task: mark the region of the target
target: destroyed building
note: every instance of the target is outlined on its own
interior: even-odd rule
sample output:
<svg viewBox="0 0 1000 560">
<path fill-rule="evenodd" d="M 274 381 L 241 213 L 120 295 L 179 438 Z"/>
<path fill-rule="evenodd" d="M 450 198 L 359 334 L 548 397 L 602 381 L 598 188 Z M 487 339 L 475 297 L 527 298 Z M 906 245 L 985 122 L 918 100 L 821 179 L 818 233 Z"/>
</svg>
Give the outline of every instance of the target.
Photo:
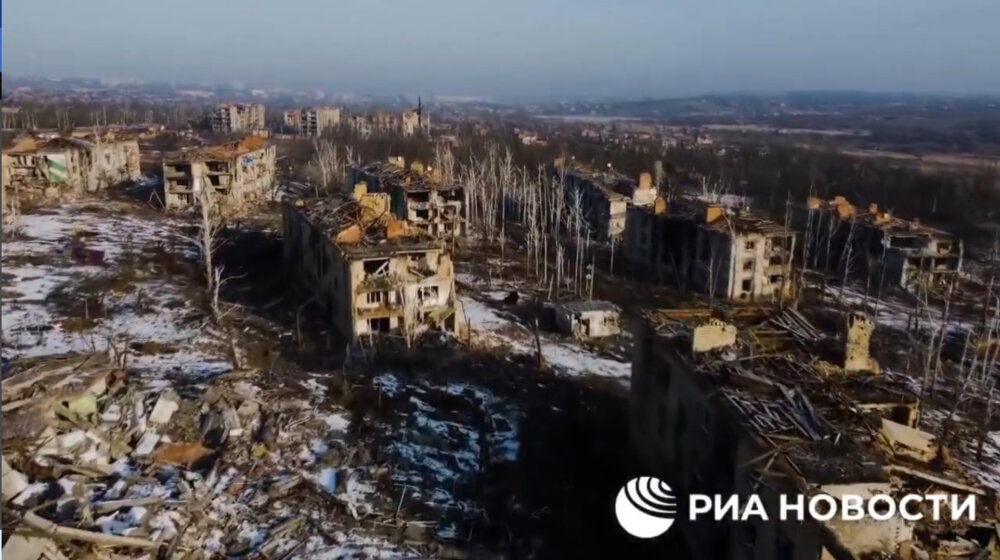
<svg viewBox="0 0 1000 560">
<path fill-rule="evenodd" d="M 429 120 L 423 108 L 419 106 L 414 109 L 407 109 L 399 115 L 384 111 L 378 111 L 365 115 L 351 115 L 347 120 L 347 125 L 360 136 L 365 138 L 375 135 L 400 134 L 408 137 L 418 133 L 426 134 L 429 130 Z"/>
<path fill-rule="evenodd" d="M 668 310 L 648 312 L 638 327 L 631 380 L 630 422 L 631 440 L 647 474 L 666 480 L 677 494 L 737 495 L 743 504 L 756 494 L 769 517 L 679 520 L 693 560 L 711 559 L 842 560 L 941 558 L 1000 558 L 992 499 L 996 492 L 998 450 L 987 436 L 982 460 L 977 460 L 976 439 L 985 437 L 973 412 L 954 422 L 946 439 L 943 425 L 954 403 L 921 404 L 919 372 L 907 372 L 905 363 L 882 367 L 870 356 L 870 325 L 865 318 L 827 310 L 804 312 L 741 306 L 714 318 L 708 310 Z M 930 502 L 920 504 L 924 520 L 910 521 L 897 514 L 886 518 L 781 520 L 779 496 L 859 495 L 870 512 L 876 494 L 898 498 L 910 493 L 977 495 L 976 520 L 930 519 Z M 968 404 L 987 410 L 988 405 L 976 398 Z M 957 390 L 960 378 L 950 379 L 948 390 Z M 841 329 L 818 327 L 840 323 Z"/>
<path fill-rule="evenodd" d="M 304 136 L 319 136 L 340 125 L 340 108 L 322 106 L 320 107 L 309 107 L 284 111 L 284 125 L 296 131 L 297 134 Z"/>
<path fill-rule="evenodd" d="M 561 185 L 564 190 L 569 212 L 574 214 L 578 203 L 580 212 L 598 240 L 608 241 L 621 235 L 625 230 L 628 207 L 633 204 L 644 205 L 652 204 L 656 197 L 652 184 L 651 176 L 647 173 L 641 174 L 638 183 L 611 169 L 600 171 L 586 164 L 574 161 L 566 162 L 560 158 L 554 162 L 550 174 L 554 182 Z"/>
<path fill-rule="evenodd" d="M 872 204 L 866 209 L 857 208 L 840 195 L 831 200 L 809 199 L 805 208 L 796 213 L 797 223 L 810 240 L 805 250 L 806 265 L 810 268 L 854 276 L 869 277 L 880 285 L 895 285 L 915 293 L 923 287 L 940 288 L 950 283 L 960 273 L 963 255 L 962 241 L 946 232 L 912 221 L 898 218 Z"/>
<path fill-rule="evenodd" d="M 253 132 L 265 129 L 265 108 L 263 104 L 224 103 L 217 106 L 213 111 L 211 117 L 211 124 L 213 132 L 224 134 L 244 132 Z"/>
<path fill-rule="evenodd" d="M 605 301 L 577 301 L 551 304 L 550 307 L 556 328 L 563 333 L 582 340 L 616 335 L 621 332 L 620 317 L 621 309 L 613 303 Z"/>
<path fill-rule="evenodd" d="M 453 239 L 462 237 L 466 231 L 464 217 L 464 190 L 459 184 L 445 184 L 440 173 L 415 161 L 407 168 L 403 159 L 397 156 L 388 162 L 378 162 L 362 167 L 352 167 L 348 170 L 347 187 L 353 191 L 361 189 L 367 192 L 381 192 L 389 194 L 391 199 L 391 212 L 399 219 L 408 221 L 411 225 L 433 236 Z"/>
<path fill-rule="evenodd" d="M 57 137 L 46 141 L 39 141 L 32 138 L 22 138 L 10 149 L 3 152 L 4 188 L 16 189 L 23 193 L 37 192 L 50 196 L 73 194 L 94 193 L 119 184 L 137 180 L 140 176 L 140 156 L 138 143 L 134 140 L 117 140 L 112 137 L 93 137 L 86 138 Z"/>
<path fill-rule="evenodd" d="M 692 198 L 667 203 L 659 198 L 652 207 L 632 206 L 629 210 L 622 251 L 633 264 L 658 276 L 672 275 L 681 284 L 722 298 L 748 301 L 788 297 L 792 292 L 793 257 L 797 234 L 774 221 L 759 217 L 744 209 L 728 207 Z"/>
<path fill-rule="evenodd" d="M 395 220 L 388 211 L 389 199 L 387 193 L 361 193 L 354 199 L 345 200 L 331 197 L 283 202 L 284 258 L 291 278 L 310 291 L 317 302 L 329 312 L 333 324 L 346 339 L 353 340 L 359 336 L 380 333 L 395 333 L 405 336 L 415 336 L 433 329 L 454 332 L 460 325 L 457 309 L 453 266 L 448 245 L 403 221 Z"/>
<path fill-rule="evenodd" d="M 198 203 L 202 189 L 208 189 L 223 213 L 232 212 L 261 201 L 269 194 L 275 179 L 276 149 L 254 135 L 241 140 L 213 147 L 197 148 L 168 156 L 163 163 L 164 191 L 164 204 L 167 209 L 180 209 L 190 207 Z"/>
</svg>

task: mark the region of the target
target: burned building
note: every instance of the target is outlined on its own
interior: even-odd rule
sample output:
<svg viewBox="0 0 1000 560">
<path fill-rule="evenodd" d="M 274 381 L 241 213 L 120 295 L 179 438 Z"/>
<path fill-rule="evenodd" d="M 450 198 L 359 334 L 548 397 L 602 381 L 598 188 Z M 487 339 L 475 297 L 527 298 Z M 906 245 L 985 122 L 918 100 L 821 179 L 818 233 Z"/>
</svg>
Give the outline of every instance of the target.
<svg viewBox="0 0 1000 560">
<path fill-rule="evenodd" d="M 797 234 L 780 224 L 754 215 L 748 211 L 693 199 L 681 199 L 668 204 L 659 198 L 652 207 L 633 206 L 629 209 L 626 230 L 623 239 L 623 253 L 637 267 L 652 272 L 661 278 L 671 274 L 680 284 L 726 299 L 750 301 L 786 297 L 792 293 L 793 257 Z"/>
<path fill-rule="evenodd" d="M 23 138 L 9 150 L 4 150 L 4 188 L 17 188 L 20 192 L 29 193 L 33 191 L 50 195 L 94 193 L 119 184 L 137 180 L 140 176 L 140 155 L 138 143 L 134 140 L 117 140 L 112 137 L 93 137 L 86 138 L 57 137 L 46 141 L 38 141 L 32 138 Z"/>
<path fill-rule="evenodd" d="M 647 474 L 666 480 L 678 495 L 702 494 L 738 497 L 742 505 L 756 495 L 769 517 L 679 520 L 693 559 L 841 560 L 943 558 L 960 549 L 962 558 L 997 558 L 999 553 L 992 501 L 985 498 L 996 492 L 997 470 L 995 460 L 1000 450 L 990 446 L 977 464 L 974 440 L 978 427 L 972 417 L 954 421 L 953 438 L 943 439 L 941 424 L 953 404 L 920 402 L 919 372 L 907 373 L 903 363 L 882 374 L 871 356 L 866 322 L 827 310 L 803 312 L 740 306 L 723 317 L 712 317 L 708 310 L 665 310 L 648 313 L 638 326 L 631 381 L 630 420 L 631 440 Z M 787 520 L 780 518 L 781 496 L 860 496 L 867 511 L 881 511 L 873 501 L 876 494 L 899 498 L 909 493 L 977 495 L 976 521 L 943 519 L 931 521 L 926 501 L 921 507 L 926 517 L 916 522 L 891 513 L 884 518 Z M 837 322 L 821 313 L 833 313 L 843 327 L 839 330 L 817 326 Z M 949 381 L 950 391 L 961 382 L 958 375 Z"/>
<path fill-rule="evenodd" d="M 261 104 L 224 103 L 217 106 L 213 111 L 211 117 L 211 124 L 213 132 L 227 134 L 243 132 L 247 133 L 265 129 L 265 107 Z"/>
<path fill-rule="evenodd" d="M 381 192 L 389 194 L 391 199 L 391 211 L 398 219 L 405 220 L 415 227 L 437 237 L 458 238 L 465 234 L 464 207 L 464 190 L 459 184 L 445 184 L 439 173 L 415 161 L 407 168 L 402 158 L 392 158 L 389 162 L 380 162 L 361 167 L 352 167 L 348 170 L 347 187 L 353 191 L 362 187 L 365 192 Z"/>
<path fill-rule="evenodd" d="M 805 231 L 809 242 L 805 250 L 806 265 L 810 268 L 854 276 L 868 277 L 880 285 L 895 285 L 914 292 L 924 288 L 941 288 L 956 278 L 961 268 L 963 249 L 961 241 L 950 234 L 913 221 L 898 218 L 872 204 L 866 209 L 857 208 L 840 195 L 831 200 L 809 199 L 805 208 L 797 212 L 798 227 Z"/>
<path fill-rule="evenodd" d="M 197 205 L 202 189 L 208 189 L 223 213 L 235 212 L 249 205 L 259 203 L 267 196 L 274 183 L 276 150 L 274 146 L 269 146 L 259 137 L 251 136 L 241 140 L 217 146 L 193 149 L 169 156 L 163 161 L 164 193 L 164 204 L 167 209 L 180 209 Z"/>
<path fill-rule="evenodd" d="M 351 340 L 361 335 L 392 332 L 412 337 L 433 329 L 454 332 L 460 323 L 457 313 L 453 265 L 448 245 L 403 221 L 397 221 L 387 212 L 388 196 L 384 193 L 365 193 L 352 200 L 326 198 L 283 202 L 284 258 L 291 278 L 302 284 L 329 313 L 333 324 L 343 336 Z"/>
<path fill-rule="evenodd" d="M 295 130 L 297 134 L 304 136 L 319 136 L 340 125 L 340 108 L 322 106 L 320 107 L 309 107 L 284 111 L 284 122 L 285 126 Z"/>
</svg>

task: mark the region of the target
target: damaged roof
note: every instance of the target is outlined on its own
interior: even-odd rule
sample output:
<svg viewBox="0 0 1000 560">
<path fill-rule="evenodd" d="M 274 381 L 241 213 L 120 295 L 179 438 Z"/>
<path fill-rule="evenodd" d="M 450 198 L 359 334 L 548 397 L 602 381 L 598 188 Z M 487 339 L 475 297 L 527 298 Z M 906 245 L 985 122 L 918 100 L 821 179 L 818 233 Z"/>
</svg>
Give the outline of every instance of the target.
<svg viewBox="0 0 1000 560">
<path fill-rule="evenodd" d="M 613 169 L 604 170 L 600 171 L 589 165 L 581 162 L 572 161 L 565 168 L 565 174 L 585 181 L 598 190 L 610 201 L 620 201 L 629 200 L 629 198 L 616 190 L 623 183 L 635 182 L 623 174 Z"/>
<path fill-rule="evenodd" d="M 887 442 L 886 429 L 923 433 L 919 427 L 948 416 L 951 408 L 945 404 L 920 403 L 920 375 L 907 370 L 909 363 L 875 364 L 874 371 L 849 371 L 845 369 L 847 317 L 839 311 L 828 309 L 793 310 L 762 307 L 733 307 L 728 309 L 662 310 L 645 312 L 643 323 L 659 347 L 667 349 L 686 365 L 709 399 L 734 413 L 761 442 L 786 460 L 807 485 L 817 485 L 888 481 L 904 472 L 918 479 L 941 479 L 940 487 L 967 488 L 983 494 L 1000 490 L 1000 474 L 994 466 L 976 466 L 967 442 L 945 442 L 946 452 L 936 443 L 921 451 L 900 452 Z M 736 330 L 735 342 L 705 351 L 694 352 L 695 329 L 711 323 L 713 314 L 721 317 Z M 975 434 L 976 426 L 956 416 L 953 433 Z M 916 423 L 919 411 L 920 424 L 907 426 L 909 416 Z M 937 433 L 923 436 L 935 440 Z M 954 385 L 955 379 L 941 384 Z"/>
<path fill-rule="evenodd" d="M 398 186 L 409 192 L 450 191 L 461 189 L 459 184 L 444 184 L 432 173 L 432 169 L 427 167 L 424 173 L 387 162 L 376 162 L 357 169 L 376 178 L 386 187 L 393 186 Z"/>
<path fill-rule="evenodd" d="M 446 248 L 443 242 L 403 221 L 398 221 L 387 211 L 378 217 L 367 214 L 364 206 L 354 199 L 331 196 L 308 199 L 297 199 L 292 202 L 285 201 L 285 206 L 300 214 L 315 227 L 325 232 L 327 236 L 342 253 L 351 257 L 384 256 L 399 252 L 426 251 Z"/>
<path fill-rule="evenodd" d="M 896 217 L 891 212 L 879 210 L 878 206 L 873 204 L 866 208 L 855 207 L 842 196 L 838 196 L 831 200 L 823 200 L 816 198 L 809 199 L 807 206 L 813 210 L 817 209 L 829 212 L 839 212 L 842 219 L 848 220 L 855 218 L 862 223 L 884 231 L 895 237 L 915 236 L 945 239 L 950 239 L 954 237 L 951 233 L 922 224 L 916 220 L 908 220 Z"/>
<path fill-rule="evenodd" d="M 230 159 L 262 149 L 266 147 L 264 140 L 259 136 L 251 135 L 236 141 L 209 147 L 196 148 L 172 154 L 166 158 L 166 161 L 200 161 L 218 159 Z"/>
</svg>

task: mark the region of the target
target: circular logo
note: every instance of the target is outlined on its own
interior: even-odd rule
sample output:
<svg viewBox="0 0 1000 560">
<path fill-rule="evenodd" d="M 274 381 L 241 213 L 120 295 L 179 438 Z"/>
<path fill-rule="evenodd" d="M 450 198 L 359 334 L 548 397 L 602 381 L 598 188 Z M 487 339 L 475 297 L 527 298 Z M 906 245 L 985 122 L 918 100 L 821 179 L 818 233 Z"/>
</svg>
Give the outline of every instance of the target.
<svg viewBox="0 0 1000 560">
<path fill-rule="evenodd" d="M 675 497 L 670 487 L 660 479 L 645 476 L 631 479 L 622 487 L 617 495 L 615 506 L 616 517 L 622 528 L 635 537 L 646 539 L 655 538 L 665 533 L 673 525 L 676 512 Z"/>
</svg>

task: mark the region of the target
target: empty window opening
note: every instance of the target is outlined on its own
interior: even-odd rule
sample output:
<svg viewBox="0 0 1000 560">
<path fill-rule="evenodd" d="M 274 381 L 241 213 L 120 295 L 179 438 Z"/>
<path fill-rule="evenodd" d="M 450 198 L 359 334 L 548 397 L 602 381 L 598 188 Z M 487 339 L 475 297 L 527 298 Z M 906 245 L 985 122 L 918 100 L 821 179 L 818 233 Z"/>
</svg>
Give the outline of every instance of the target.
<svg viewBox="0 0 1000 560">
<path fill-rule="evenodd" d="M 746 250 L 752 251 L 756 249 L 756 241 L 752 240 L 749 240 L 745 241 L 744 246 Z"/>
<path fill-rule="evenodd" d="M 418 300 L 422 303 L 429 302 L 434 302 L 438 300 L 439 294 L 439 286 L 424 286 L 419 288 L 417 295 Z"/>
<path fill-rule="evenodd" d="M 746 271 L 752 271 L 754 268 L 754 260 L 752 259 L 748 259 L 743 262 L 743 270 Z"/>
<path fill-rule="evenodd" d="M 747 280 L 743 280 L 741 284 L 741 288 L 743 292 L 749 292 L 752 288 L 752 279 L 745 279 Z"/>
<path fill-rule="evenodd" d="M 384 274 L 388 269 L 389 259 L 376 259 L 374 260 L 367 260 L 363 262 L 364 272 L 367 275 L 371 275 Z"/>
<path fill-rule="evenodd" d="M 368 320 L 369 328 L 370 332 L 376 332 L 385 333 L 390 331 L 390 319 L 387 317 L 380 318 L 373 318 Z"/>
</svg>

